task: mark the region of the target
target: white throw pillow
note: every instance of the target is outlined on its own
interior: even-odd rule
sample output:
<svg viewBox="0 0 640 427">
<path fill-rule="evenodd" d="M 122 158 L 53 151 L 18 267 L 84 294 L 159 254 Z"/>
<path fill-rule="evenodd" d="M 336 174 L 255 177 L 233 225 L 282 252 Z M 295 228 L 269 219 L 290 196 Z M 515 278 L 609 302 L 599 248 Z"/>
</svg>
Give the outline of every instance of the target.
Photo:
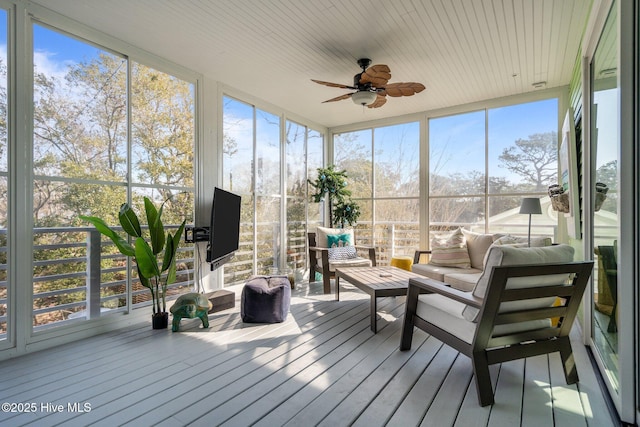
<svg viewBox="0 0 640 427">
<path fill-rule="evenodd" d="M 464 235 L 459 227 L 454 233 L 444 238 L 435 236 L 431 240 L 431 254 L 429 264 L 439 266 L 469 269 L 471 264 Z"/>
<path fill-rule="evenodd" d="M 465 239 L 472 268 L 483 269 L 485 256 L 493 242 L 493 234 L 483 234 L 470 231 L 465 229 L 461 229 Z"/>
</svg>

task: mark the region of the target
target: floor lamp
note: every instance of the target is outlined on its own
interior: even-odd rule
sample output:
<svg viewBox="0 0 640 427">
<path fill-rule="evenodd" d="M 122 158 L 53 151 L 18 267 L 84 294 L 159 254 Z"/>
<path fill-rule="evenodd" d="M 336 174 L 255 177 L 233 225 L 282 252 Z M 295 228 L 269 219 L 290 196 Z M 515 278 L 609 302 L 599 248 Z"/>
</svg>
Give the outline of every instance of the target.
<svg viewBox="0 0 640 427">
<path fill-rule="evenodd" d="M 531 214 L 542 214 L 540 200 L 539 198 L 523 198 L 521 204 L 519 214 L 529 214 L 528 233 L 528 245 L 530 248 L 531 234 Z"/>
</svg>

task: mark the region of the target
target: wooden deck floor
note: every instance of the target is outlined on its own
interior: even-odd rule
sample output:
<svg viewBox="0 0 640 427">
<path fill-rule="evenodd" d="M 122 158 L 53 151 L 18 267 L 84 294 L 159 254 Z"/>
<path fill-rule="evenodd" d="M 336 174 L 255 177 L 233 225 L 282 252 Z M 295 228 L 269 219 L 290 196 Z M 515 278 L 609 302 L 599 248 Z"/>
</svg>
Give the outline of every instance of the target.
<svg viewBox="0 0 640 427">
<path fill-rule="evenodd" d="M 496 385 L 496 404 L 486 408 L 478 407 L 470 360 L 417 330 L 411 352 L 398 351 L 405 297 L 380 299 L 377 335 L 369 330 L 369 297 L 345 282 L 339 303 L 330 295 L 320 295 L 322 284 L 301 285 L 294 293 L 290 315 L 285 323 L 266 325 L 241 323 L 238 300 L 235 308 L 210 315 L 210 330 L 199 329 L 198 320 L 182 320 L 182 332 L 152 331 L 148 323 L 4 362 L 0 366 L 0 402 L 34 403 L 35 413 L 0 413 L 0 426 L 96 425 L 101 426 L 214 426 L 284 426 L 415 426 L 607 426 L 615 425 L 609 414 L 584 347 L 579 343 L 573 343 L 581 383 L 567 387 L 557 356 L 542 356 L 495 366 L 491 373 Z M 240 288 L 233 289 L 239 299 Z"/>
</svg>

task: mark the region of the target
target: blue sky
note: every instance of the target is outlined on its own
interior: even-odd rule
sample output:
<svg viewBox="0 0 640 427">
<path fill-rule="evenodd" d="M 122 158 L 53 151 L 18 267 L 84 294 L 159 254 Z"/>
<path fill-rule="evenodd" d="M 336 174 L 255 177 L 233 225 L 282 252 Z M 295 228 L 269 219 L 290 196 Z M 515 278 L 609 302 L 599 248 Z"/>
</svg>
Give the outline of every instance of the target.
<svg viewBox="0 0 640 427">
<path fill-rule="evenodd" d="M 465 173 L 472 170 L 484 172 L 485 168 L 485 114 L 483 110 L 463 114 L 431 119 L 429 125 L 431 171 L 441 174 Z M 541 101 L 502 107 L 488 110 L 489 163 L 490 173 L 494 176 L 502 176 L 514 179 L 506 169 L 498 167 L 498 157 L 506 147 L 512 146 L 517 139 L 528 139 L 530 135 L 558 130 L 557 99 L 550 99 Z M 437 170 L 433 170 L 440 155 L 440 160 Z"/>
<path fill-rule="evenodd" d="M 99 54 L 101 50 L 85 42 L 79 41 L 71 37 L 39 25 L 34 25 L 33 28 L 34 47 L 37 52 L 44 53 L 58 61 L 65 63 L 70 62 L 77 62 L 94 57 Z"/>
</svg>

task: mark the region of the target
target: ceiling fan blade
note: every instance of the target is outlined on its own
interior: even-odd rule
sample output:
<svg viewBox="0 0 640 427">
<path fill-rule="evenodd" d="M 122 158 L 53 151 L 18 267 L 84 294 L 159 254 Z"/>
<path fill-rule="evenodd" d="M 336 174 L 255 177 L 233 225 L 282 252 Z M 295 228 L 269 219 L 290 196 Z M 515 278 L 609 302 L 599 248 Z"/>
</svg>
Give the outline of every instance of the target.
<svg viewBox="0 0 640 427">
<path fill-rule="evenodd" d="M 335 83 L 311 79 L 313 82 L 327 86 L 348 89 L 358 89 L 354 87 L 342 84 Z"/>
<path fill-rule="evenodd" d="M 328 100 L 322 102 L 324 103 L 337 101 L 345 99 L 350 98 L 352 94 L 350 92 L 349 94 L 345 94 Z"/>
<path fill-rule="evenodd" d="M 399 83 L 394 83 L 387 85 L 384 89 L 387 95 L 394 97 L 407 96 L 411 96 L 424 90 L 425 86 L 421 83 L 409 82 L 403 82 Z"/>
<path fill-rule="evenodd" d="M 371 83 L 375 87 L 382 87 L 386 85 L 391 77 L 390 70 L 388 66 L 384 64 L 376 64 L 366 69 L 361 75 L 360 80 L 360 84 Z"/>
<path fill-rule="evenodd" d="M 386 97 L 383 94 L 379 93 L 378 94 L 376 100 L 372 103 L 368 105 L 368 108 L 378 108 L 385 104 L 387 101 Z"/>
</svg>

